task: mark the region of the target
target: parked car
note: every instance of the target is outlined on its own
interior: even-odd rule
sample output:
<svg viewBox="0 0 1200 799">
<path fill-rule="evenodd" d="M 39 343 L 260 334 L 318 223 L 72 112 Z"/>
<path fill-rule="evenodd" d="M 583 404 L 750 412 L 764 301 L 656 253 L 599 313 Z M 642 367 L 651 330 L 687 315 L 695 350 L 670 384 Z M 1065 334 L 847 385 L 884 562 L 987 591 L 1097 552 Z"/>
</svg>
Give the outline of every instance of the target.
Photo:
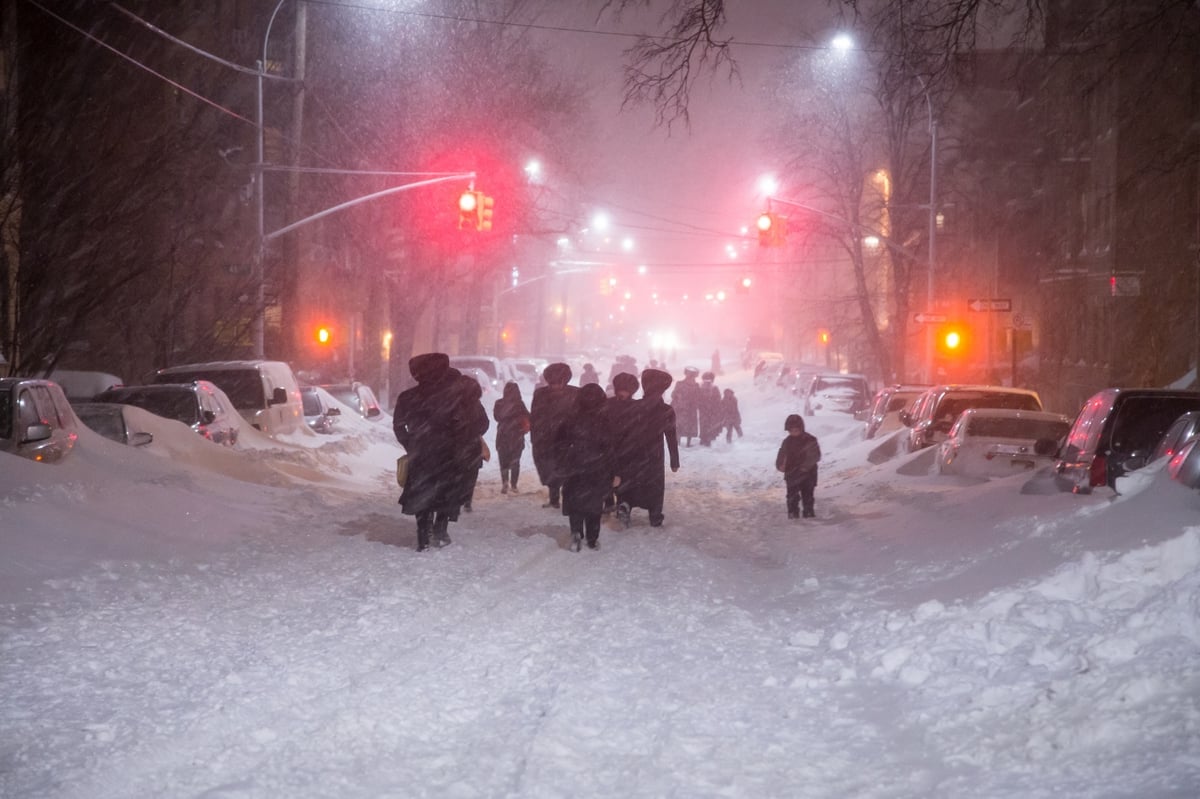
<svg viewBox="0 0 1200 799">
<path fill-rule="evenodd" d="M 482 394 L 481 401 L 486 409 L 490 409 L 495 401 L 501 398 L 503 393 L 502 389 L 498 390 L 493 387 L 490 377 L 481 369 L 474 367 L 459 367 L 460 372 L 464 375 L 475 379 L 480 385 Z"/>
<path fill-rule="evenodd" d="M 531 391 L 540 384 L 542 371 L 549 362 L 534 358 L 509 358 L 505 360 L 518 383 L 522 384 L 523 391 L 527 393 Z"/>
<path fill-rule="evenodd" d="M 74 402 L 72 407 L 78 417 L 87 427 L 104 437 L 119 443 L 136 447 L 148 445 L 153 442 L 153 434 L 147 431 L 138 430 L 130 421 L 128 410 L 130 406 L 125 404 L 105 402 Z"/>
<path fill-rule="evenodd" d="M 461 371 L 467 368 L 479 368 L 486 374 L 494 389 L 498 392 L 502 392 L 505 384 L 511 380 L 515 380 L 516 376 L 503 361 L 493 356 L 473 355 L 450 356 L 450 365 Z"/>
<path fill-rule="evenodd" d="M 154 379 L 154 383 L 184 383 L 196 380 L 210 381 L 221 388 L 244 419 L 257 429 L 270 436 L 295 432 L 304 426 L 303 411 L 298 382 L 289 365 L 279 361 L 244 360 L 186 364 L 159 370 Z"/>
<path fill-rule="evenodd" d="M 805 392 L 804 414 L 812 417 L 817 411 L 856 414 L 866 410 L 869 406 L 871 394 L 868 382 L 865 376 L 857 374 L 844 374 L 824 372 L 813 375 Z"/>
<path fill-rule="evenodd" d="M 1159 441 L 1147 462 L 1152 462 L 1164 457 L 1173 457 L 1191 439 L 1200 434 L 1200 410 L 1186 412 L 1175 420 Z"/>
<path fill-rule="evenodd" d="M 60 385 L 69 402 L 73 405 L 78 402 L 85 402 L 101 391 L 120 386 L 124 384 L 123 378 L 106 372 L 56 369 L 51 372 L 48 379 Z"/>
<path fill-rule="evenodd" d="M 79 422 L 61 387 L 53 381 L 18 377 L 0 378 L 0 451 L 42 462 L 58 462 L 72 451 L 78 436 Z"/>
<path fill-rule="evenodd" d="M 195 380 L 188 383 L 162 384 L 120 387 L 101 392 L 93 398 L 95 402 L 118 403 L 136 406 L 162 417 L 182 422 L 203 437 L 217 444 L 228 446 L 236 444 L 243 421 L 229 397 L 215 384 L 206 380 Z"/>
<path fill-rule="evenodd" d="M 384 411 L 372 389 L 365 384 L 356 381 L 351 383 L 329 384 L 319 386 L 340 402 L 354 409 L 361 417 L 370 421 L 378 421 L 384 417 Z"/>
<path fill-rule="evenodd" d="M 880 389 L 875 395 L 867 412 L 867 416 L 864 426 L 864 439 L 870 439 L 903 428 L 904 424 L 900 420 L 900 415 L 912 402 L 931 386 L 925 385 L 893 384 Z"/>
<path fill-rule="evenodd" d="M 306 423 L 314 432 L 322 434 L 331 434 L 341 411 L 326 399 L 329 393 L 317 386 L 302 386 L 300 390 Z"/>
<path fill-rule="evenodd" d="M 1055 484 L 1062 490 L 1086 494 L 1101 486 L 1114 487 L 1118 477 L 1145 464 L 1168 428 L 1184 413 L 1200 409 L 1200 391 L 1113 387 L 1097 392 L 1084 403 L 1064 441 L 1056 447 L 1054 442 L 1043 442 L 1041 446 L 1048 451 L 1056 451 Z"/>
<path fill-rule="evenodd" d="M 1200 435 L 1191 438 L 1178 452 L 1173 455 L 1167 465 L 1167 471 L 1171 478 L 1192 489 L 1200 489 Z"/>
<path fill-rule="evenodd" d="M 951 429 L 946 439 L 939 444 L 937 463 L 939 473 L 983 477 L 1002 477 L 1054 464 L 1054 457 L 1036 452 L 1037 442 L 1042 439 L 1057 439 L 1065 436 L 1071 425 L 1071 418 L 1064 415 L 1046 412 L 990 408 L 970 408 L 963 411 Z"/>
<path fill-rule="evenodd" d="M 1037 393 L 1029 390 L 999 386 L 975 385 L 939 385 L 929 389 L 916 400 L 913 406 L 901 412 L 899 418 L 909 429 L 908 448 L 910 452 L 938 444 L 947 437 L 952 426 L 965 409 L 979 407 L 1034 411 L 1043 411 L 1043 406 Z"/>
</svg>

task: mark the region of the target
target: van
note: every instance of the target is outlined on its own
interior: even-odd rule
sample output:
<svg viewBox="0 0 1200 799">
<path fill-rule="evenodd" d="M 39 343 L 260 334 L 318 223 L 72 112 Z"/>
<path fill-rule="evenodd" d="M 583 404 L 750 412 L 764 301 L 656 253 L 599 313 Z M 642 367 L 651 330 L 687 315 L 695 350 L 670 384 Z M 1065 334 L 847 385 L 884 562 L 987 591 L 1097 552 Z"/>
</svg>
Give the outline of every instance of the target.
<svg viewBox="0 0 1200 799">
<path fill-rule="evenodd" d="M 243 418 L 254 427 L 269 436 L 302 432 L 306 426 L 298 381 L 288 364 L 280 361 L 242 360 L 179 365 L 159 370 L 154 377 L 154 383 L 184 383 L 196 380 L 209 380 L 223 390 Z"/>
<path fill-rule="evenodd" d="M 502 392 L 506 383 L 517 379 L 515 374 L 510 370 L 509 366 L 498 358 L 492 356 L 478 355 L 458 355 L 449 357 L 450 366 L 461 371 L 470 368 L 480 369 L 486 375 L 492 386 L 498 392 Z"/>
<path fill-rule="evenodd" d="M 1089 495 L 1095 487 L 1108 486 L 1115 489 L 1115 479 L 1145 463 L 1168 428 L 1184 413 L 1200 409 L 1200 391 L 1135 388 L 1109 388 L 1097 392 L 1084 403 L 1056 454 L 1055 483 L 1060 490 Z M 1040 449 L 1054 451 L 1054 443 L 1039 442 Z"/>
</svg>

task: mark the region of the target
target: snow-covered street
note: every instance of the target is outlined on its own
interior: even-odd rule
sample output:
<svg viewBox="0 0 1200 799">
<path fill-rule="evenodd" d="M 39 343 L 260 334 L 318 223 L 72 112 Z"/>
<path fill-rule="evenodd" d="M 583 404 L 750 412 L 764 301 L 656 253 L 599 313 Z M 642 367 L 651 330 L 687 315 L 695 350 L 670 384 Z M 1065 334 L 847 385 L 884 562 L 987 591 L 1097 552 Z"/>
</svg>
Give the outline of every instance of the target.
<svg viewBox="0 0 1200 799">
<path fill-rule="evenodd" d="M 717 381 L 739 391 L 747 436 L 682 450 L 682 470 L 668 477 L 665 527 L 652 530 L 642 510 L 627 531 L 606 520 L 599 552 L 569 552 L 566 519 L 543 504 L 527 448 L 520 495 L 502 496 L 495 464 L 484 465 L 472 512 L 449 530 L 455 543 L 444 551 L 416 553 L 414 519 L 400 515 L 391 469 L 398 451 L 389 426 L 345 419 L 340 433 L 283 444 L 253 439 L 238 452 L 223 452 L 182 428 L 160 432 L 148 450 L 127 449 L 87 433 L 60 466 L 0 457 L 0 795 L 7 797 L 1060 797 L 1189 797 L 1200 795 L 1200 497 L 1149 469 L 1121 481 L 1122 496 L 1045 493 L 1023 476 L 981 483 L 938 477 L 930 453 L 897 454 L 893 441 L 861 441 L 861 424 L 836 413 L 807 420 L 824 450 L 815 521 L 788 521 L 774 457 L 795 399 L 758 393 L 744 372 Z"/>
</svg>

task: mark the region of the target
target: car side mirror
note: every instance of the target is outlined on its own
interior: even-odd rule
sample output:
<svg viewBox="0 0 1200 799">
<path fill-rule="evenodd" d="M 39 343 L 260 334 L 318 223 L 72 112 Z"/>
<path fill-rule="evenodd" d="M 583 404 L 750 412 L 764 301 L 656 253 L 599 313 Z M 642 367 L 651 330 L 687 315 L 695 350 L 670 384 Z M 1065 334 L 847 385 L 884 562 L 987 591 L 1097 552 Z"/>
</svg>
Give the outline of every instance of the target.
<svg viewBox="0 0 1200 799">
<path fill-rule="evenodd" d="M 340 409 L 335 407 L 331 407 L 326 410 L 326 416 L 340 416 L 341 414 Z"/>
<path fill-rule="evenodd" d="M 366 416 L 370 418 L 381 415 L 381 410 L 377 407 L 372 407 L 367 410 Z"/>
<path fill-rule="evenodd" d="M 1056 457 L 1058 452 L 1058 442 L 1054 439 L 1043 438 L 1036 441 L 1034 448 L 1035 454 L 1042 456 Z"/>
<path fill-rule="evenodd" d="M 150 432 L 139 431 L 131 434 L 128 441 L 128 446 L 138 447 L 145 446 L 153 442 L 153 436 Z"/>
<path fill-rule="evenodd" d="M 913 419 L 910 413 L 906 410 L 902 410 L 898 415 L 898 417 L 902 424 L 910 428 L 913 424 Z"/>
<path fill-rule="evenodd" d="M 269 404 L 273 405 L 282 404 L 286 404 L 288 400 L 286 388 L 281 387 L 277 387 L 273 390 Z"/>
<path fill-rule="evenodd" d="M 216 416 L 215 412 L 208 410 L 203 410 L 201 413 L 201 418 L 203 423 L 207 425 L 212 424 L 216 421 Z"/>
<path fill-rule="evenodd" d="M 1133 471 L 1144 467 L 1148 462 L 1149 458 L 1146 453 L 1136 452 L 1122 462 L 1122 468 L 1126 471 Z"/>
<path fill-rule="evenodd" d="M 52 430 L 50 426 L 45 424 L 34 424 L 27 427 L 21 442 L 22 444 L 35 443 L 52 438 Z"/>
</svg>

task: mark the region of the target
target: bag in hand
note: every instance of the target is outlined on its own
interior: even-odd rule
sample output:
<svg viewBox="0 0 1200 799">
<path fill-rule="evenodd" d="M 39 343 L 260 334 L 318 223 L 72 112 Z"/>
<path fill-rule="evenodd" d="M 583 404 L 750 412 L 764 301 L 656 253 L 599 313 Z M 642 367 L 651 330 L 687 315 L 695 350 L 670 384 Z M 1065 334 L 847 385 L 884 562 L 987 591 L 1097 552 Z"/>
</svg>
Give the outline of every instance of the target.
<svg viewBox="0 0 1200 799">
<path fill-rule="evenodd" d="M 491 456 L 491 452 L 489 447 L 485 439 L 481 437 L 481 455 L 482 461 L 486 462 L 490 461 Z"/>
<path fill-rule="evenodd" d="M 398 485 L 404 489 L 408 475 L 409 455 L 405 454 L 397 458 L 396 467 L 396 477 Z"/>
</svg>

